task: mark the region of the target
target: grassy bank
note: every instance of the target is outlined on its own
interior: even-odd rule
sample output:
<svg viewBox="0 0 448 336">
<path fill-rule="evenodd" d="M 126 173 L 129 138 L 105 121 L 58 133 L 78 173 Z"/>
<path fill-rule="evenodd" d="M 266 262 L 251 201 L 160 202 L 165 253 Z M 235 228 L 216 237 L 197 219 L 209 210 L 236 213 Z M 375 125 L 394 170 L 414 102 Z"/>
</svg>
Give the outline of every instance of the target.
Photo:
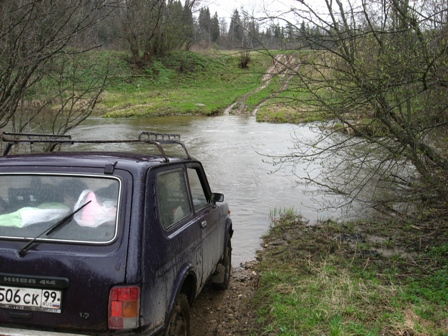
<svg viewBox="0 0 448 336">
<path fill-rule="evenodd" d="M 98 106 L 96 113 L 108 117 L 122 117 L 159 116 L 175 114 L 196 114 L 209 115 L 220 114 L 239 97 L 256 88 L 260 85 L 260 79 L 269 65 L 271 60 L 269 56 L 257 53 L 251 54 L 251 61 L 248 69 L 242 69 L 238 66 L 239 60 L 239 53 L 210 54 L 206 55 L 192 52 L 180 52 L 156 59 L 143 68 L 133 69 L 128 65 L 123 57 L 118 62 L 115 58 L 114 72 L 101 102 Z M 266 92 L 257 99 L 265 99 L 270 92 Z"/>
<path fill-rule="evenodd" d="M 109 77 L 106 87 L 94 111 L 94 115 L 112 118 L 158 116 L 187 114 L 212 115 L 222 114 L 227 107 L 245 96 L 243 112 L 251 112 L 263 102 L 258 111 L 257 120 L 262 122 L 293 123 L 322 120 L 322 116 L 304 106 L 298 106 L 297 99 L 301 94 L 290 90 L 284 91 L 284 77 L 274 76 L 267 86 L 265 76 L 273 62 L 273 57 L 280 52 L 251 52 L 248 67 L 243 70 L 240 66 L 241 54 L 237 51 L 199 53 L 180 51 L 161 57 L 154 58 L 144 66 L 138 67 L 129 64 L 127 53 L 106 51 L 93 51 L 81 58 L 82 68 L 91 70 L 82 74 L 82 80 L 87 83 L 97 80 L 98 74 L 108 73 Z M 52 91 L 47 86 L 41 90 L 45 92 Z M 39 99 L 38 91 L 33 98 Z"/>
<path fill-rule="evenodd" d="M 81 103 L 87 102 L 98 93 L 107 75 L 104 89 L 93 111 L 93 115 L 111 118 L 144 117 L 189 114 L 208 116 L 222 114 L 233 102 L 238 107 L 229 113 L 250 113 L 257 108 L 258 112 L 257 120 L 265 122 L 287 122 L 296 123 L 307 121 L 322 120 L 321 116 L 301 104 L 297 99 L 301 94 L 285 88 L 285 77 L 279 74 L 279 69 L 268 70 L 273 66 L 273 59 L 280 51 L 271 53 L 254 51 L 249 54 L 250 61 L 247 68 L 241 68 L 241 53 L 237 51 L 216 52 L 211 50 L 203 53 L 180 51 L 161 57 L 154 57 L 145 64 L 136 65 L 129 63 L 129 56 L 126 52 L 94 50 L 84 53 L 74 54 L 58 60 L 49 66 L 48 71 L 29 93 L 24 104 L 31 113 L 39 107 L 50 114 L 64 106 L 64 101 L 73 97 Z"/>
<path fill-rule="evenodd" d="M 259 265 L 260 277 L 259 286 L 253 303 L 258 309 L 259 321 L 262 327 L 254 335 L 398 335 L 402 336 L 411 335 L 448 335 L 448 224 L 444 222 L 433 223 L 422 220 L 419 225 L 395 222 L 382 223 L 378 222 L 342 224 L 326 222 L 316 226 L 307 225 L 292 211 L 287 211 L 275 218 L 269 232 L 264 238 L 264 250 L 258 255 L 261 260 Z"/>
</svg>

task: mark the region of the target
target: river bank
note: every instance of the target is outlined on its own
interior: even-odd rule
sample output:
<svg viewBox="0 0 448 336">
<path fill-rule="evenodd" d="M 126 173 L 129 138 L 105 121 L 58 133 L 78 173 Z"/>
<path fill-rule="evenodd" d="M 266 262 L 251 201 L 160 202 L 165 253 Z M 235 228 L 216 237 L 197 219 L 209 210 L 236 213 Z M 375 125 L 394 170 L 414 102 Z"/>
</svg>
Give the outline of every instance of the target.
<svg viewBox="0 0 448 336">
<path fill-rule="evenodd" d="M 447 223 L 430 221 L 408 224 L 396 221 L 340 224 L 330 221 L 311 226 L 291 211 L 276 219 L 263 241 L 262 248 L 257 254 L 257 260 L 236 268 L 230 290 L 219 293 L 209 288 L 201 294 L 193 309 L 192 318 L 192 335 L 345 335 L 448 336 L 448 266 Z"/>
</svg>

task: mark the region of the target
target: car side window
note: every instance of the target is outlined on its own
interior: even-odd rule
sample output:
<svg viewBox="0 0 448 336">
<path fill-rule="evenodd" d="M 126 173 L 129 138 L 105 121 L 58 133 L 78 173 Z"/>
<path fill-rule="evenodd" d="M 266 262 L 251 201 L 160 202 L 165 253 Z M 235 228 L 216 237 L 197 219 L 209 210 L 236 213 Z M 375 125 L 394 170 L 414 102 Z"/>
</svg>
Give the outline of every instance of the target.
<svg viewBox="0 0 448 336">
<path fill-rule="evenodd" d="M 197 170 L 192 168 L 190 168 L 186 171 L 188 171 L 188 175 L 193 202 L 193 204 L 195 211 L 197 211 L 204 207 L 208 204 L 208 201 Z"/>
<path fill-rule="evenodd" d="M 184 172 L 181 168 L 158 174 L 157 179 L 157 192 L 159 216 L 163 229 L 168 229 L 181 220 L 191 214 L 191 210 Z"/>
</svg>

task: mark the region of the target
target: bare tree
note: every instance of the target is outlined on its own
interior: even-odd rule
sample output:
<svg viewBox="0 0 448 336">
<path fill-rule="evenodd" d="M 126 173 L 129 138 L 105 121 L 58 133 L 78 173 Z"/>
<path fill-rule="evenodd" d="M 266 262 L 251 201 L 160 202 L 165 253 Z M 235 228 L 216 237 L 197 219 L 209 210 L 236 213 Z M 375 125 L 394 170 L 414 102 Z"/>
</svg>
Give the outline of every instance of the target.
<svg viewBox="0 0 448 336">
<path fill-rule="evenodd" d="M 186 0 L 184 5 L 178 0 L 121 0 L 120 18 L 125 38 L 131 52 L 131 62 L 140 66 L 150 61 L 153 56 L 158 56 L 180 48 L 184 45 L 189 46 L 193 38 L 193 19 L 192 12 L 193 8 L 196 4 L 195 0 L 190 1 Z"/>
<path fill-rule="evenodd" d="M 353 1 L 325 0 L 326 10 L 316 9 L 302 2 L 302 6 L 293 11 L 298 22 L 306 22 L 313 30 L 295 29 L 301 34 L 297 36 L 305 50 L 301 55 L 301 68 L 296 74 L 295 89 L 298 93 L 294 102 L 298 106 L 304 106 L 328 113 L 335 121 L 331 130 L 327 125 L 318 143 L 308 143 L 305 150 L 296 151 L 287 156 L 277 158 L 276 163 L 294 165 L 297 161 L 323 159 L 328 170 L 325 176 L 304 176 L 305 180 L 317 183 L 333 191 L 347 196 L 349 201 L 356 199 L 368 202 L 378 209 L 396 212 L 400 209 L 398 205 L 416 201 L 437 204 L 445 208 L 448 203 L 448 91 L 448 62 L 447 23 L 448 3 L 442 2 L 395 0 L 365 0 Z M 298 137 L 297 142 L 306 142 L 302 137 Z M 346 136 L 339 135 L 341 130 L 347 132 Z"/>
<path fill-rule="evenodd" d="M 163 9 L 165 6 L 165 0 L 152 0 L 148 1 L 144 0 L 123 0 L 120 11 L 120 15 L 122 27 L 126 41 L 127 41 L 132 55 L 131 61 L 137 65 L 145 60 L 149 60 L 151 53 L 151 44 L 159 30 L 162 23 L 163 13 Z"/>
<path fill-rule="evenodd" d="M 0 3 L 0 127 L 4 127 L 14 118 L 16 126 L 20 119 L 18 127 L 22 128 L 48 107 L 54 101 L 45 99 L 33 102 L 36 92 L 37 85 L 45 78 L 51 75 L 53 65 L 64 61 L 64 57 L 70 53 L 72 57 L 85 51 L 71 45 L 75 38 L 85 32 L 113 10 L 112 1 L 70 0 L 59 1 L 45 0 L 5 0 Z M 54 131 L 61 132 L 84 120 L 86 116 L 90 114 L 95 103 L 85 110 L 82 118 L 69 118 L 69 124 Z M 100 84 L 97 88 L 100 92 L 104 86 Z M 68 91 L 63 95 L 68 98 Z"/>
<path fill-rule="evenodd" d="M 21 101 L 16 112 L 12 117 L 10 123 L 14 131 L 18 132 L 64 134 L 78 125 L 91 115 L 105 88 L 108 78 L 108 66 L 103 64 L 97 64 L 103 60 L 97 60 L 97 54 L 92 52 L 85 53 L 63 54 L 47 63 L 44 70 L 45 74 L 44 79 L 35 84 L 33 88 L 39 94 L 38 99 L 25 99 Z M 25 96 L 31 97 L 32 93 Z"/>
</svg>

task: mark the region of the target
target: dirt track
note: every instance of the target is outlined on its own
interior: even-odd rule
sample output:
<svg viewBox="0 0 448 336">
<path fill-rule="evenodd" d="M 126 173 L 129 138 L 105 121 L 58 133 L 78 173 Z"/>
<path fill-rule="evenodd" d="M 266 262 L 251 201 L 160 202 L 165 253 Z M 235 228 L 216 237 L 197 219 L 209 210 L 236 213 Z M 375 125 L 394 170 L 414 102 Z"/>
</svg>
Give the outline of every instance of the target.
<svg viewBox="0 0 448 336">
<path fill-rule="evenodd" d="M 250 305 L 250 299 L 253 295 L 258 281 L 258 276 L 253 266 L 253 263 L 247 263 L 242 267 L 235 268 L 232 277 L 230 288 L 225 291 L 219 291 L 210 287 L 206 287 L 198 297 L 192 308 L 191 315 L 191 336 L 211 336 L 248 335 L 250 330 L 257 330 L 257 324 L 255 310 Z"/>
<path fill-rule="evenodd" d="M 288 88 L 289 83 L 296 73 L 300 65 L 300 61 L 297 55 L 287 55 L 281 54 L 273 58 L 271 65 L 263 76 L 261 86 L 254 90 L 245 94 L 235 102 L 225 109 L 224 114 L 236 114 L 249 113 L 255 115 L 261 106 L 271 99 L 273 99 Z M 266 88 L 276 76 L 282 77 L 281 86 L 278 90 L 271 93 L 268 98 L 262 101 L 255 107 L 253 111 L 249 111 L 245 101 L 252 95 L 257 93 Z"/>
</svg>

